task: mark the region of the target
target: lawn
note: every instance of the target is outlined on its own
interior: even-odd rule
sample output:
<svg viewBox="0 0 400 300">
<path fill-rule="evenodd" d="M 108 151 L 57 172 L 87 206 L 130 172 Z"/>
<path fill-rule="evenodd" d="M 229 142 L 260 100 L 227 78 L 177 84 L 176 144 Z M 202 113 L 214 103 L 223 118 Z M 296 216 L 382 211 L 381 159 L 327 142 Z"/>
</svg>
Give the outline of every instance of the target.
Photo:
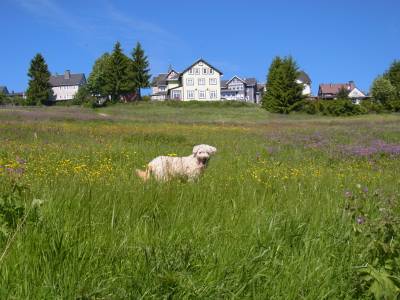
<svg viewBox="0 0 400 300">
<path fill-rule="evenodd" d="M 95 110 L 73 107 L 28 108 L 0 108 L 0 226 L 0 299 L 66 299 L 187 298 L 326 299 L 365 298 L 376 290 L 398 298 L 400 258 L 399 242 L 400 184 L 400 115 L 373 115 L 345 118 L 299 115 L 280 116 L 270 114 L 255 106 L 188 104 L 142 103 L 129 105 L 117 105 Z M 194 184 L 177 180 L 166 183 L 151 182 L 143 184 L 133 173 L 157 155 L 190 155 L 193 145 L 207 143 L 218 148 L 204 175 Z"/>
</svg>

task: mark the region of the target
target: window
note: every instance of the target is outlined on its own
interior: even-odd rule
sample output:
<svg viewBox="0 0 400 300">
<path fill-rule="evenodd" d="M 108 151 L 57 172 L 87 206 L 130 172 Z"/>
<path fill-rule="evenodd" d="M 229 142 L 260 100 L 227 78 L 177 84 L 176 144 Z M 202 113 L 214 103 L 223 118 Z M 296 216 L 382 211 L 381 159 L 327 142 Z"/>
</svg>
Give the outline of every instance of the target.
<svg viewBox="0 0 400 300">
<path fill-rule="evenodd" d="M 205 78 L 199 78 L 198 81 L 198 85 L 205 85 Z"/>
<path fill-rule="evenodd" d="M 203 68 L 203 75 L 207 75 L 207 68 Z"/>
<path fill-rule="evenodd" d="M 194 99 L 194 91 L 192 90 L 188 90 L 187 93 L 187 98 L 190 99 Z"/>
<path fill-rule="evenodd" d="M 194 81 L 193 78 L 187 78 L 186 80 L 186 84 L 189 86 L 193 86 L 194 85 Z"/>
<path fill-rule="evenodd" d="M 179 96 L 181 95 L 180 91 L 172 91 L 172 98 L 175 100 L 180 100 L 181 97 Z"/>
<path fill-rule="evenodd" d="M 209 72 L 211 75 L 214 74 L 214 70 L 211 68 L 210 67 Z"/>
<path fill-rule="evenodd" d="M 194 68 L 194 72 L 197 76 L 198 75 L 200 74 L 200 69 L 198 68 Z"/>
<path fill-rule="evenodd" d="M 199 99 L 205 99 L 206 92 L 204 90 L 200 90 L 199 93 Z"/>
<path fill-rule="evenodd" d="M 189 69 L 189 74 L 192 75 L 193 75 L 193 68 Z"/>
<path fill-rule="evenodd" d="M 209 84 L 212 85 L 216 85 L 217 83 L 217 79 L 215 78 L 210 78 L 209 80 Z"/>
<path fill-rule="evenodd" d="M 216 99 L 217 97 L 217 92 L 215 91 L 210 91 L 210 99 Z"/>
</svg>

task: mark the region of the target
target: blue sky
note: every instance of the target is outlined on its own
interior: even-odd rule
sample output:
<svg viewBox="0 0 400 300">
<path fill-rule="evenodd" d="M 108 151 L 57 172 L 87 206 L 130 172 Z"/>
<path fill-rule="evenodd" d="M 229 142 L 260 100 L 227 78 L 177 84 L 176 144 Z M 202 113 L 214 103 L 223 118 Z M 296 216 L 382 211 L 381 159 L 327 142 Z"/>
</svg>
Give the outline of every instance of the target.
<svg viewBox="0 0 400 300">
<path fill-rule="evenodd" d="M 314 94 L 319 83 L 355 81 L 361 89 L 368 90 L 373 79 L 385 70 L 394 59 L 400 59 L 400 0 L 358 0 L 314 1 L 310 0 L 252 1 L 216 0 L 188 1 L 122 1 L 100 0 L 96 1 L 20 0 L 0 0 L 0 35 L 1 39 L 0 56 L 0 85 L 5 85 L 11 90 L 20 91 L 26 88 L 28 79 L 26 75 L 30 60 L 38 51 L 43 54 L 52 73 L 62 73 L 66 69 L 88 75 L 96 58 L 106 51 L 111 51 L 116 40 L 120 41 L 126 53 L 130 53 L 136 42 L 140 41 L 149 56 L 152 74 L 165 71 L 170 64 L 179 71 L 201 57 L 224 72 L 224 80 L 236 74 L 245 77 L 255 77 L 260 81 L 265 81 L 268 68 L 274 56 L 292 55 L 300 67 L 311 76 Z"/>
</svg>

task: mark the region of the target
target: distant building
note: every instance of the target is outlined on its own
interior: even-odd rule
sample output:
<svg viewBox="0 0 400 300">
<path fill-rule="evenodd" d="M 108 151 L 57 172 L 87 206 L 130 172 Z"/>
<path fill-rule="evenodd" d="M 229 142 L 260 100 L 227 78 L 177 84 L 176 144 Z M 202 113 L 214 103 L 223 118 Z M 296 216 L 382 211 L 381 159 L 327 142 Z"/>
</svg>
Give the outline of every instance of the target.
<svg viewBox="0 0 400 300">
<path fill-rule="evenodd" d="M 303 96 L 311 96 L 312 92 L 311 88 L 311 84 L 312 82 L 308 74 L 303 71 L 300 71 L 297 79 L 296 82 L 303 85 L 303 90 L 302 92 Z"/>
<path fill-rule="evenodd" d="M 341 89 L 345 89 L 348 93 L 348 97 L 355 103 L 358 104 L 362 100 L 368 98 L 368 96 L 359 89 L 355 85 L 354 81 L 350 81 L 347 83 L 338 83 L 320 84 L 319 87 L 318 93 L 318 97 L 322 99 L 336 99 L 338 94 Z"/>
<path fill-rule="evenodd" d="M 231 100 L 236 100 L 254 103 L 257 103 L 257 80 L 254 78 L 245 78 L 243 79 L 235 75 L 234 77 L 227 81 L 221 81 L 221 95 L 222 99 Z"/>
<path fill-rule="evenodd" d="M 170 69 L 168 73 L 159 74 L 152 80 L 152 92 L 151 99 L 156 100 L 164 100 L 168 99 L 186 101 L 196 100 L 203 101 L 216 101 L 221 100 L 221 80 L 222 72 L 217 69 L 203 59 L 199 59 L 183 71 L 180 73 L 174 70 Z"/>
<path fill-rule="evenodd" d="M 9 94 L 8 90 L 6 86 L 0 86 L 0 93 L 4 93 L 2 94 L 7 95 Z"/>
<path fill-rule="evenodd" d="M 75 95 L 80 87 L 86 84 L 86 79 L 84 73 L 76 74 L 71 74 L 69 70 L 66 70 L 64 75 L 52 75 L 49 82 L 53 91 L 54 96 L 53 100 L 58 101 L 72 100 Z"/>
</svg>

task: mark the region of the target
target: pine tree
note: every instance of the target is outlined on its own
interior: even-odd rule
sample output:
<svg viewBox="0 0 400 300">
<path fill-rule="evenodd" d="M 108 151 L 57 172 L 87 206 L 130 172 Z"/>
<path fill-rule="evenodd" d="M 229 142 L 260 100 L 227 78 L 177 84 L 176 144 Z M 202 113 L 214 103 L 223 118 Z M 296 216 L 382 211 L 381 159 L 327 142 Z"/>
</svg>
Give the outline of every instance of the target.
<svg viewBox="0 0 400 300">
<path fill-rule="evenodd" d="M 127 56 L 122 52 L 121 46 L 118 41 L 115 45 L 105 72 L 104 77 L 105 81 L 104 90 L 105 93 L 110 96 L 112 102 L 116 102 L 120 100 L 122 96 L 133 91 L 135 87 L 134 83 L 132 81 L 130 73 L 131 71 L 131 62 Z"/>
<path fill-rule="evenodd" d="M 53 94 L 51 88 L 49 81 L 50 77 L 50 73 L 47 65 L 43 56 L 39 52 L 32 60 L 29 68 L 28 75 L 30 77 L 29 84 L 27 92 L 27 105 L 35 105 L 46 104 L 50 99 Z"/>
<path fill-rule="evenodd" d="M 141 99 L 141 88 L 146 88 L 150 87 L 150 79 L 151 75 L 149 73 L 149 64 L 147 56 L 146 56 L 142 47 L 140 43 L 138 42 L 133 50 L 132 55 L 132 69 L 133 81 L 137 90 L 137 94 L 139 99 Z"/>
<path fill-rule="evenodd" d="M 295 108 L 296 104 L 303 99 L 302 91 L 304 87 L 296 82 L 299 74 L 298 68 L 294 60 L 290 57 L 281 58 L 276 56 L 271 64 L 267 78 L 266 91 L 264 94 L 262 102 L 262 106 L 270 112 L 283 113 L 288 113 Z"/>
</svg>

